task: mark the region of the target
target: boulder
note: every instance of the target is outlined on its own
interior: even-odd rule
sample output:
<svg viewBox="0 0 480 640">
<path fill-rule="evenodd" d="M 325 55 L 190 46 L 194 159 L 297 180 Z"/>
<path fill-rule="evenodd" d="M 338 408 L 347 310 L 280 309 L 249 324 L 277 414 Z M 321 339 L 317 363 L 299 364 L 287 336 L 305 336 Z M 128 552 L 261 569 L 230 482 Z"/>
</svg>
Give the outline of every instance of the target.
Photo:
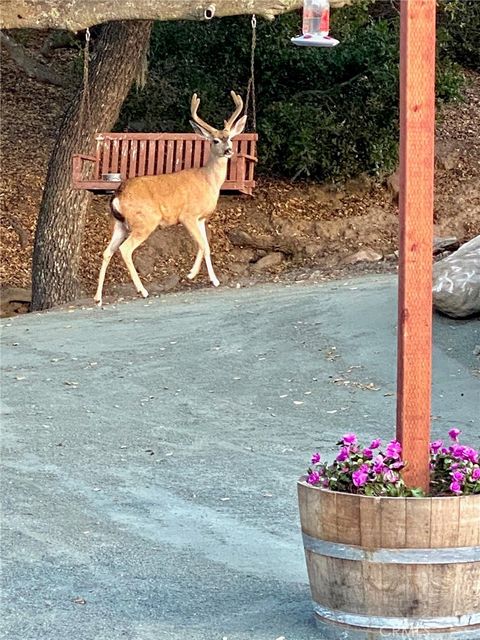
<svg viewBox="0 0 480 640">
<path fill-rule="evenodd" d="M 456 251 L 447 257 L 433 264 L 433 300 L 435 308 L 448 316 L 459 318 L 480 314 L 480 234 L 462 246 Z"/>
<path fill-rule="evenodd" d="M 383 259 L 383 255 L 370 248 L 366 247 L 365 249 L 360 250 L 354 254 L 347 257 L 344 261 L 345 264 L 355 264 L 361 262 L 377 262 Z"/>
<path fill-rule="evenodd" d="M 284 259 L 284 255 L 279 252 L 273 252 L 268 254 L 262 258 L 252 265 L 252 269 L 255 271 L 267 270 L 273 267 L 275 267 L 282 263 Z"/>
</svg>

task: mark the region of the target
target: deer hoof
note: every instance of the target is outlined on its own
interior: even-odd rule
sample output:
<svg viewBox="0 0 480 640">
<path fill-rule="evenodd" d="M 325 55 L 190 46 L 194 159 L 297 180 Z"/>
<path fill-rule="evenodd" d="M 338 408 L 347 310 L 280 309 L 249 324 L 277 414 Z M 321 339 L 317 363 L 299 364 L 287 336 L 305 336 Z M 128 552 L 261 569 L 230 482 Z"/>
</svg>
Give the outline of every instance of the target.
<svg viewBox="0 0 480 640">
<path fill-rule="evenodd" d="M 149 295 L 147 290 L 146 289 L 142 289 L 137 292 L 144 298 L 147 298 Z"/>
<path fill-rule="evenodd" d="M 100 298 L 96 296 L 94 297 L 94 301 L 98 307 L 102 307 L 102 301 L 103 303 L 101 296 Z"/>
<path fill-rule="evenodd" d="M 196 276 L 197 274 L 192 272 L 192 271 L 188 273 L 187 276 L 188 279 L 193 280 Z"/>
<path fill-rule="evenodd" d="M 216 287 L 217 287 L 221 284 L 220 283 L 218 279 L 215 279 L 211 281 L 213 286 Z"/>
</svg>

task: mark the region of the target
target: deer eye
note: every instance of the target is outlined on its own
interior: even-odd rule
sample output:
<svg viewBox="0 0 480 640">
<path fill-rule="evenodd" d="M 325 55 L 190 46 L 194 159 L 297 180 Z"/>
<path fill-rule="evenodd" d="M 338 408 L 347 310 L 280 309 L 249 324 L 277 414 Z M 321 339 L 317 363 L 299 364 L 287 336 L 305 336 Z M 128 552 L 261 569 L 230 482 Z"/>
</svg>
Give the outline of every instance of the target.
<svg viewBox="0 0 480 640">
<path fill-rule="evenodd" d="M 214 138 L 213 141 L 214 144 L 219 144 L 221 142 L 220 139 Z"/>
</svg>

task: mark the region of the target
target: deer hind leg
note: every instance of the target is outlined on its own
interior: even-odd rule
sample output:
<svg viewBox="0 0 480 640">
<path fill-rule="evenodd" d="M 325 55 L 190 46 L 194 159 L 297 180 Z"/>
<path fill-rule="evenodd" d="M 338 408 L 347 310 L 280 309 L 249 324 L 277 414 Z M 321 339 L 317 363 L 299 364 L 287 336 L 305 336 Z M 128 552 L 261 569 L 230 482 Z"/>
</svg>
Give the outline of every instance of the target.
<svg viewBox="0 0 480 640">
<path fill-rule="evenodd" d="M 148 292 L 143 285 L 137 272 L 132 259 L 132 255 L 135 249 L 143 243 L 150 234 L 149 233 L 145 236 L 135 235 L 133 232 L 124 243 L 120 247 L 120 252 L 129 272 L 138 293 L 142 295 L 145 298 L 149 296 Z"/>
<path fill-rule="evenodd" d="M 103 253 L 103 259 L 99 275 L 98 285 L 94 300 L 100 307 L 102 304 L 102 294 L 105 275 L 110 261 L 113 255 L 126 239 L 129 232 L 127 227 L 124 222 L 115 220 L 111 241 Z"/>
<path fill-rule="evenodd" d="M 188 277 L 195 277 L 199 270 L 202 258 L 204 258 L 210 280 L 215 287 L 219 286 L 219 281 L 214 272 L 210 255 L 210 249 L 206 232 L 205 224 L 205 220 L 184 220 L 183 223 L 198 246 L 198 250 L 196 260 Z"/>
</svg>

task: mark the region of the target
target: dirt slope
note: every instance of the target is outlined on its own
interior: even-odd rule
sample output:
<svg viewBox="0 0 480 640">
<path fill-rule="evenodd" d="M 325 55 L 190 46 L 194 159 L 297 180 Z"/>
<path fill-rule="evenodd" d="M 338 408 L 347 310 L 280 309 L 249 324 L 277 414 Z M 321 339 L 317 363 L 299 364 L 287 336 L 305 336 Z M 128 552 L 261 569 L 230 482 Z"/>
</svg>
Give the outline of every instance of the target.
<svg viewBox="0 0 480 640">
<path fill-rule="evenodd" d="M 302 277 L 312 269 L 319 274 L 331 274 L 347 268 L 344 260 L 362 248 L 369 247 L 386 258 L 375 265 L 375 269 L 395 268 L 397 239 L 397 207 L 395 195 L 385 182 L 374 182 L 363 177 L 336 188 L 326 185 L 291 184 L 285 181 L 260 180 L 254 198 L 223 196 L 210 227 L 212 251 L 217 274 L 222 282 L 244 284 L 258 280 L 285 277 Z M 69 98 L 69 92 L 28 79 L 2 52 L 2 124 L 1 133 L 2 171 L 0 189 L 0 237 L 2 249 L 0 272 L 3 287 L 29 287 L 32 245 L 37 214 L 43 187 L 49 155 L 63 110 Z M 480 146 L 478 142 L 480 115 L 480 76 L 469 73 L 464 103 L 451 105 L 440 114 L 437 130 L 437 160 L 435 214 L 436 234 L 440 236 L 457 236 L 462 242 L 480 233 Z M 184 278 L 194 260 L 195 250 L 183 227 L 158 231 L 137 253 L 135 259 L 143 279 L 155 290 L 173 289 L 191 286 Z M 90 206 L 84 241 L 81 276 L 86 296 L 93 294 L 102 252 L 109 239 L 110 229 L 108 198 L 96 197 Z M 270 250 L 236 246 L 230 240 L 239 230 L 254 236 L 267 236 L 274 245 L 277 238 L 291 241 L 294 249 L 258 263 Z M 116 255 L 107 274 L 107 292 L 118 294 L 118 290 L 133 294 L 133 286 L 123 287 L 129 280 L 125 267 Z M 70 63 L 68 54 L 54 62 L 60 69 Z M 201 284 L 208 283 L 204 271 L 196 279 Z"/>
</svg>

